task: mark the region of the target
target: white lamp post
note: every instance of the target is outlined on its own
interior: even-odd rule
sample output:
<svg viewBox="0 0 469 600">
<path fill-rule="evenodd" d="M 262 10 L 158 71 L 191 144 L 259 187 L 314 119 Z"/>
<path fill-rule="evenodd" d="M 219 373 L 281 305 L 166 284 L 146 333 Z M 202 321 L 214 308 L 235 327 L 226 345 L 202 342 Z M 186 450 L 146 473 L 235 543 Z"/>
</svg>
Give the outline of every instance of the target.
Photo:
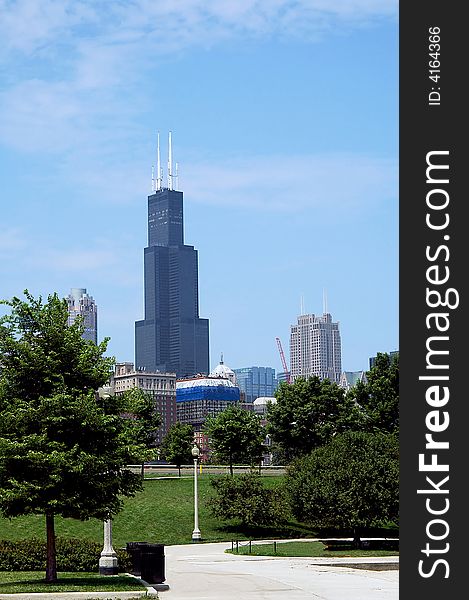
<svg viewBox="0 0 469 600">
<path fill-rule="evenodd" d="M 201 538 L 201 533 L 199 529 L 198 522 L 198 502 L 197 479 L 197 468 L 198 458 L 200 454 L 200 450 L 195 443 L 191 451 L 192 455 L 194 458 L 194 529 L 192 535 L 192 541 L 199 541 Z"/>
<path fill-rule="evenodd" d="M 104 546 L 99 561 L 99 573 L 102 575 L 114 575 L 118 574 L 118 563 L 117 556 L 112 546 L 112 519 L 104 520 Z"/>
</svg>

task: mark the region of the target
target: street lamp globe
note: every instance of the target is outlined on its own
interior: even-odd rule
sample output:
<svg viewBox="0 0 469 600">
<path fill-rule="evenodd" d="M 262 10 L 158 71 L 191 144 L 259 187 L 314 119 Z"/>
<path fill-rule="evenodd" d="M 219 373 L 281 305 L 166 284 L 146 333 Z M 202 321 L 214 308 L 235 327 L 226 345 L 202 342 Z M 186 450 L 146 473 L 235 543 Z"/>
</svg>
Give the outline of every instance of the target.
<svg viewBox="0 0 469 600">
<path fill-rule="evenodd" d="M 196 460 L 200 455 L 200 451 L 197 445 L 195 443 L 191 450 L 192 455 Z"/>
</svg>

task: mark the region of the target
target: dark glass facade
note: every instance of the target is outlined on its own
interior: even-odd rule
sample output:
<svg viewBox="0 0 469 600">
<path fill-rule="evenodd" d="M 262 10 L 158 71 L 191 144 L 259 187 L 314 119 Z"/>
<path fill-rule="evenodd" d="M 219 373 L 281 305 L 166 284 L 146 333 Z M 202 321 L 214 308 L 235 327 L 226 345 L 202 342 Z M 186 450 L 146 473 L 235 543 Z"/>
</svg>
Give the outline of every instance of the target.
<svg viewBox="0 0 469 600">
<path fill-rule="evenodd" d="M 135 363 L 137 368 L 153 372 L 158 371 L 175 372 L 178 378 L 189 377 L 199 373 L 207 375 L 209 368 L 209 320 L 199 318 L 198 294 L 198 254 L 193 246 L 184 245 L 183 222 L 183 192 L 163 188 L 148 197 L 148 247 L 144 249 L 144 320 L 135 322 Z"/>
<path fill-rule="evenodd" d="M 240 389 L 245 395 L 245 403 L 252 403 L 259 397 L 273 397 L 278 384 L 275 374 L 275 369 L 268 367 L 262 367 L 254 366 L 244 368 L 234 369 L 236 376 L 237 383 Z"/>
</svg>

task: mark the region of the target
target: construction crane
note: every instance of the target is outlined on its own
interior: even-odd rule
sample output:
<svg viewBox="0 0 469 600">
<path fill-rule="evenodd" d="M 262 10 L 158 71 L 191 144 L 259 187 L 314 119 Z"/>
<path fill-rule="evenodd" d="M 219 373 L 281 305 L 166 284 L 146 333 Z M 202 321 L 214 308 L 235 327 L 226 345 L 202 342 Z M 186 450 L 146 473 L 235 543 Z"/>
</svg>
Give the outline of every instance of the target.
<svg viewBox="0 0 469 600">
<path fill-rule="evenodd" d="M 286 379 L 287 383 L 290 383 L 290 373 L 288 370 L 285 357 L 280 339 L 276 336 L 276 340 L 283 368 L 286 376 Z"/>
</svg>

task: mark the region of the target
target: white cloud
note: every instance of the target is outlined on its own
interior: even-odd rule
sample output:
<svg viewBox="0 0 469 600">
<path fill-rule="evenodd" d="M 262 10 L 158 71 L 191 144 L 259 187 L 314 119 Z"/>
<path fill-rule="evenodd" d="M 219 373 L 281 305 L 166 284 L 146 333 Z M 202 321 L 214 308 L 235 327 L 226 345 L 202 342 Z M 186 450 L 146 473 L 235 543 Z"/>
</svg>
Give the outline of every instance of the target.
<svg viewBox="0 0 469 600">
<path fill-rule="evenodd" d="M 48 270 L 53 271 L 81 272 L 86 273 L 108 269 L 116 264 L 118 258 L 111 250 L 89 249 L 84 250 L 79 248 L 74 249 L 50 250 L 44 248 L 35 255 L 30 257 L 29 261 L 30 265 L 40 267 L 47 267 Z"/>
<path fill-rule="evenodd" d="M 241 209 L 297 212 L 316 208 L 348 211 L 367 208 L 374 204 L 397 201 L 398 164 L 396 160 L 356 154 L 331 153 L 291 156 L 247 156 L 229 161 L 213 159 L 185 164 L 180 169 L 178 188 L 184 191 L 186 202 L 214 206 L 229 206 Z M 97 202 L 120 207 L 122 211 L 134 204 L 136 198 L 141 198 L 150 193 L 150 170 L 142 167 L 142 161 L 138 158 L 134 161 L 130 160 L 119 166 L 101 163 L 99 169 L 93 160 L 78 156 L 65 167 L 64 179 L 76 184 Z"/>
<path fill-rule="evenodd" d="M 159 58 L 198 46 L 212 46 L 225 39 L 240 36 L 305 36 L 310 39 L 338 24 L 354 26 L 395 15 L 398 4 L 392 0 L 222 0 L 128 0 L 121 2 L 97 2 L 90 0 L 0 0 L 0 61 L 6 64 L 4 84 L 0 88 L 0 143 L 24 152 L 49 152 L 62 153 L 71 149 L 110 148 L 115 140 L 115 121 L 124 129 L 130 127 L 141 104 L 149 101 L 144 92 L 144 78 Z"/>
<path fill-rule="evenodd" d="M 25 236 L 24 232 L 18 228 L 8 228 L 0 229 L 0 257 L 10 258 L 12 252 L 16 252 L 22 248 L 26 245 Z"/>
<path fill-rule="evenodd" d="M 329 207 L 333 210 L 350 210 L 366 207 L 375 202 L 395 200 L 397 196 L 397 163 L 393 160 L 357 155 L 330 154 L 329 155 L 253 157 L 220 164 L 197 164 L 188 166 L 183 173 L 181 188 L 185 191 L 187 200 L 216 206 L 225 205 L 282 211 L 300 212 L 306 208 Z"/>
<path fill-rule="evenodd" d="M 186 47 L 193 44 L 208 44 L 238 33 L 260 35 L 296 35 L 306 33 L 316 33 L 333 27 L 335 21 L 357 25 L 381 18 L 396 17 L 397 0 L 177 0 L 129 0 L 122 2 L 98 2 L 91 0 L 0 0 L 0 33 L 3 43 L 3 51 L 20 51 L 30 55 L 39 51 L 48 51 L 50 45 L 55 43 L 59 47 L 73 43 L 73 39 L 86 38 L 88 32 L 113 44 L 139 43 L 153 38 L 154 44 L 162 50 L 171 42 L 172 49 Z"/>
</svg>

